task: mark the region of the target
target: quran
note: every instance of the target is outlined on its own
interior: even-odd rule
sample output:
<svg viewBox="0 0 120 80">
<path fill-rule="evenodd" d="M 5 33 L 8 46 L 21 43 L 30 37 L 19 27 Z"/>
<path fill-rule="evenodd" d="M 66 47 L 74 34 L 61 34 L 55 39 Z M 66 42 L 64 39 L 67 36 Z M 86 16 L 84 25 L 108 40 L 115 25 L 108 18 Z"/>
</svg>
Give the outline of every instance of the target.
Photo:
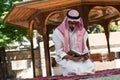
<svg viewBox="0 0 120 80">
<path fill-rule="evenodd" d="M 84 56 L 91 51 L 87 51 L 83 53 L 82 54 L 74 50 L 70 50 L 68 53 L 68 55 L 70 55 L 76 57 L 80 57 Z"/>
</svg>

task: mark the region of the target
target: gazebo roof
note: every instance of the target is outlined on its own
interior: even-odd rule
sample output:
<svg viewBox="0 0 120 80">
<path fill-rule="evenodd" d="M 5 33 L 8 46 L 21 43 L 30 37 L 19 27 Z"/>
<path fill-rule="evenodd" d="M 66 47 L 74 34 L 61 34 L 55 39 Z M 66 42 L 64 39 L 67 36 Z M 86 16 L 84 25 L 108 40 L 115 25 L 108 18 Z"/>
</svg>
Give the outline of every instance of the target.
<svg viewBox="0 0 120 80">
<path fill-rule="evenodd" d="M 46 13 L 55 11 L 60 10 L 61 10 L 73 7 L 77 7 L 83 5 L 97 5 L 95 6 L 99 5 L 103 6 L 103 4 L 106 5 L 119 5 L 120 3 L 120 1 L 118 0 L 96 0 L 98 1 L 94 0 L 33 0 L 31 1 L 23 2 L 15 4 L 9 12 L 9 13 L 6 17 L 4 21 L 5 23 L 17 26 L 19 26 L 27 28 L 29 27 L 29 21 L 36 17 L 43 17 Z M 102 7 L 96 7 L 95 9 L 91 10 L 90 14 L 89 15 L 89 21 L 93 20 L 93 21 L 97 21 L 95 20 L 94 19 L 100 20 L 103 19 L 102 17 L 105 16 L 100 10 L 106 9 Z M 111 15 L 104 18 L 108 18 L 116 15 L 117 15 L 117 12 L 112 8 L 108 9 L 111 11 L 108 11 L 114 14 Z M 52 22 L 56 22 L 56 21 L 55 19 L 50 19 L 54 21 Z M 59 21 L 62 22 L 59 20 L 57 20 L 59 23 Z M 107 15 L 110 14 L 109 12 Z M 56 16 L 57 18 L 57 15 Z"/>
<path fill-rule="evenodd" d="M 29 21 L 34 17 L 39 16 L 43 16 L 46 12 L 53 11 L 60 9 L 64 9 L 65 7 L 72 6 L 79 5 L 80 1 L 81 0 L 35 0 L 33 1 L 29 1 L 15 4 L 9 13 L 6 17 L 5 19 L 5 23 L 11 24 L 13 25 L 20 26 L 28 28 L 29 24 Z"/>
</svg>

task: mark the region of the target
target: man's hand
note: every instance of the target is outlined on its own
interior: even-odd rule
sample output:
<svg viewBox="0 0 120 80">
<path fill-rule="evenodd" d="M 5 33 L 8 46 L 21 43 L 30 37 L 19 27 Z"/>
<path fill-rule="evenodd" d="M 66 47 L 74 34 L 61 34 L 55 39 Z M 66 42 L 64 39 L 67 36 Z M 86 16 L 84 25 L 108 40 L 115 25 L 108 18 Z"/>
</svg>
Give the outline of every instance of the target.
<svg viewBox="0 0 120 80">
<path fill-rule="evenodd" d="M 71 55 L 68 55 L 64 56 L 63 60 L 64 59 L 69 60 L 67 59 L 75 61 L 76 62 L 80 60 L 83 60 L 83 57 L 74 57 L 74 55 L 69 56 Z"/>
<path fill-rule="evenodd" d="M 89 56 L 90 55 L 86 54 L 82 57 L 84 58 L 83 61 L 84 61 L 88 60 Z"/>
<path fill-rule="evenodd" d="M 83 55 L 79 56 L 76 57 L 74 53 L 73 55 L 70 51 L 69 54 L 69 55 L 64 56 L 63 60 L 64 59 L 68 60 L 72 60 L 76 62 L 79 61 L 84 61 L 88 60 L 89 56 L 88 54 Z"/>
</svg>

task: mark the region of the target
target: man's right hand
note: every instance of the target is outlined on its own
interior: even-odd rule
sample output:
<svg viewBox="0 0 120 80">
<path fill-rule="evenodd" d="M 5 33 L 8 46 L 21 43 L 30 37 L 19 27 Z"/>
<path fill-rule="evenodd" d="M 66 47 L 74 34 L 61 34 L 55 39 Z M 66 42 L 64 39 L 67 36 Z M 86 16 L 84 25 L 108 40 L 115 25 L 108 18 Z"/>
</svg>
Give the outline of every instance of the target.
<svg viewBox="0 0 120 80">
<path fill-rule="evenodd" d="M 74 57 L 74 55 L 70 56 L 71 55 L 68 55 L 64 56 L 63 60 L 64 59 L 69 60 L 67 59 L 72 60 L 76 62 L 82 60 L 82 57 Z"/>
</svg>

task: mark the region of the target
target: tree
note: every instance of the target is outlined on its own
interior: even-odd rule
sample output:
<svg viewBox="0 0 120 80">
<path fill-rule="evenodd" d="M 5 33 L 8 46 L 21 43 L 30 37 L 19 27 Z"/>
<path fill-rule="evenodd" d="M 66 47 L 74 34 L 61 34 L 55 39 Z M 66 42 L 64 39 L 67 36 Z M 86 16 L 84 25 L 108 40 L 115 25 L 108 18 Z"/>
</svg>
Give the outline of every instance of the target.
<svg viewBox="0 0 120 80">
<path fill-rule="evenodd" d="M 11 7 L 12 7 L 15 2 L 19 2 L 23 0 L 0 0 L 0 6 L 3 6 L 1 7 L 0 8 L 0 47 L 4 47 L 7 48 L 8 46 L 7 45 L 16 41 L 21 42 L 23 40 L 23 36 L 28 37 L 28 29 L 18 27 L 5 24 L 4 25 L 3 19 L 4 21 L 4 18 L 8 12 Z"/>
</svg>

